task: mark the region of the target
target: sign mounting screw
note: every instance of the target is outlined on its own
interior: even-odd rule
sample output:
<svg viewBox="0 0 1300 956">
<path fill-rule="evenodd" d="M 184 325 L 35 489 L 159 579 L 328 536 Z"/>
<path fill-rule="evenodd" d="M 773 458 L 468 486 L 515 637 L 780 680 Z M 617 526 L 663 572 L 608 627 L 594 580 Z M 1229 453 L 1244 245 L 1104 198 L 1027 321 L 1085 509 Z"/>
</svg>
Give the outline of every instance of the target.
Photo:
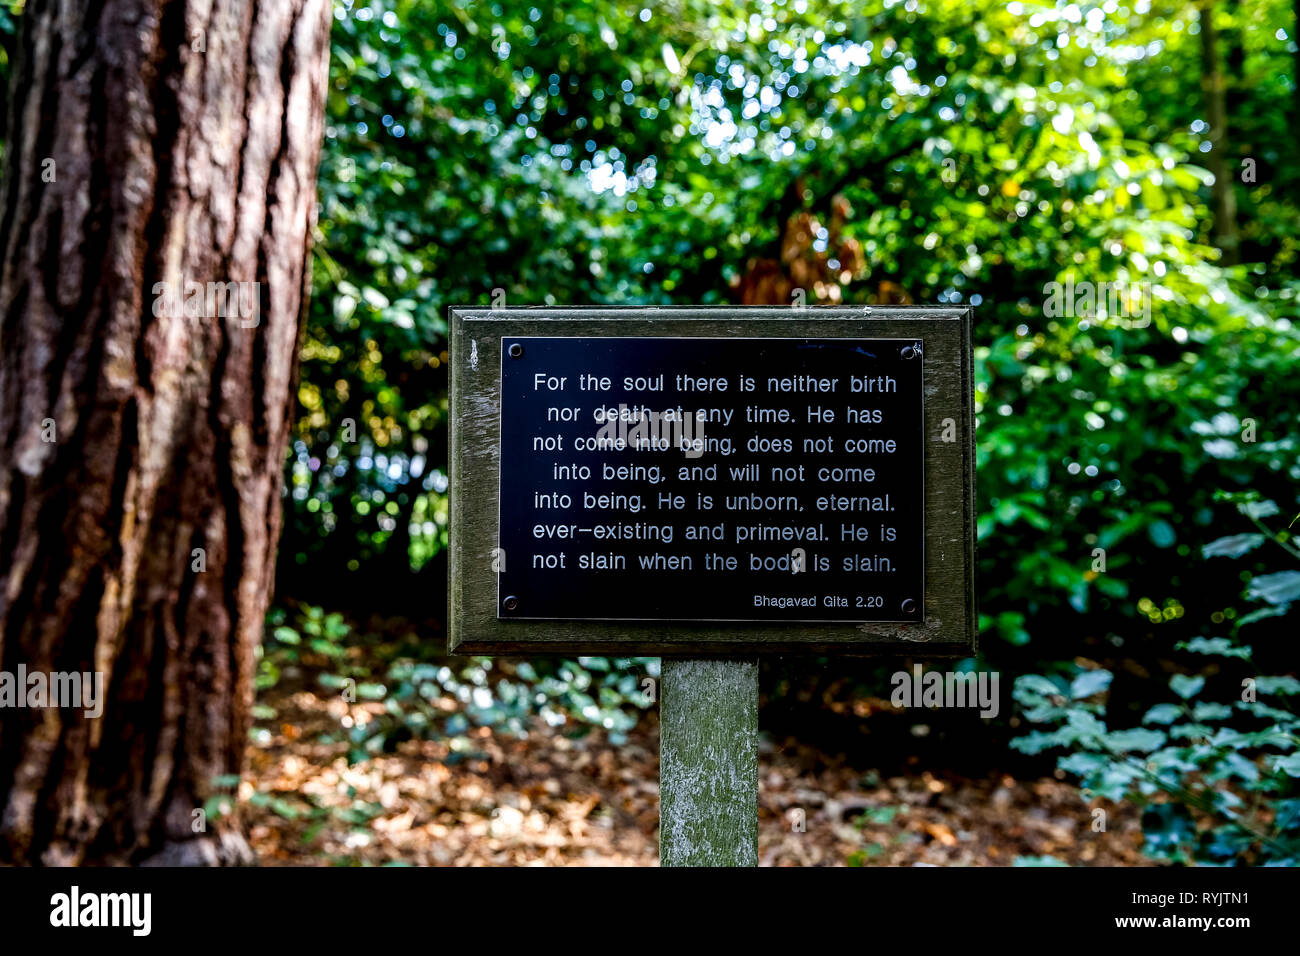
<svg viewBox="0 0 1300 956">
<path fill-rule="evenodd" d="M 508 349 L 508 354 L 513 358 L 520 358 L 524 352 L 523 346 L 519 343 L 512 343 Z"/>
<path fill-rule="evenodd" d="M 921 353 L 921 348 L 919 343 L 915 343 L 917 344 L 904 346 L 900 352 L 901 359 L 908 360 L 918 357 Z"/>
<path fill-rule="evenodd" d="M 511 595 L 505 598 L 502 603 L 503 607 L 506 611 L 513 611 L 517 609 L 519 605 L 519 600 L 517 596 Z"/>
<path fill-rule="evenodd" d="M 910 598 L 905 598 L 901 604 L 901 611 L 905 614 L 911 614 L 915 612 L 916 608 L 916 604 L 914 600 Z"/>
</svg>

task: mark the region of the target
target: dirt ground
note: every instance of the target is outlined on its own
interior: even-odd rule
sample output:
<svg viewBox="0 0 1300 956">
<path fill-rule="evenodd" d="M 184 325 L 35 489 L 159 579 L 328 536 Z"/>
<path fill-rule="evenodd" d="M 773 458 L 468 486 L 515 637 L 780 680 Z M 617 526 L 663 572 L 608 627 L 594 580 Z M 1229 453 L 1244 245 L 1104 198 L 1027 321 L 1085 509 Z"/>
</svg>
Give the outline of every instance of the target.
<svg viewBox="0 0 1300 956">
<path fill-rule="evenodd" d="M 357 718 L 358 706 L 299 689 L 266 700 L 278 711 L 273 727 L 251 748 L 249 773 L 238 792 L 240 812 L 261 865 L 657 865 L 658 737 L 654 713 L 646 714 L 624 744 L 615 747 L 599 732 L 577 738 L 539 723 L 524 740 L 478 730 L 475 742 L 483 758 L 448 763 L 448 747 L 438 742 L 406 741 L 393 752 L 348 767 L 345 743 L 320 743 L 321 732 Z M 981 780 L 926 772 L 887 777 L 799 746 L 764 740 L 760 753 L 759 857 L 764 866 L 919 865 L 1010 865 L 1022 858 L 1051 858 L 1067 865 L 1142 865 L 1137 810 L 1086 801 L 1076 788 L 1053 778 L 1021 780 L 997 773 Z M 1094 832 L 1094 805 L 1106 811 L 1106 830 Z"/>
</svg>

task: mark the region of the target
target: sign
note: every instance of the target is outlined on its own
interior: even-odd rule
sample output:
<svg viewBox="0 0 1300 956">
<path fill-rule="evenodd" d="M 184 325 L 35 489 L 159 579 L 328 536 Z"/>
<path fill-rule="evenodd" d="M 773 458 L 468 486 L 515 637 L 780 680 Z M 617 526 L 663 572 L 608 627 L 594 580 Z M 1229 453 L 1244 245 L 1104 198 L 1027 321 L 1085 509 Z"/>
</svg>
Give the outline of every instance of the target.
<svg viewBox="0 0 1300 956">
<path fill-rule="evenodd" d="M 894 651 L 969 654 L 973 646 L 970 312 L 966 308 L 452 310 L 451 649 L 463 652 L 702 654 L 836 650 L 840 653 Z"/>
<path fill-rule="evenodd" d="M 498 573 L 499 617 L 683 621 L 921 621 L 924 590 L 922 343 L 895 339 L 505 337 L 502 363 L 500 545 L 505 558 Z"/>
</svg>

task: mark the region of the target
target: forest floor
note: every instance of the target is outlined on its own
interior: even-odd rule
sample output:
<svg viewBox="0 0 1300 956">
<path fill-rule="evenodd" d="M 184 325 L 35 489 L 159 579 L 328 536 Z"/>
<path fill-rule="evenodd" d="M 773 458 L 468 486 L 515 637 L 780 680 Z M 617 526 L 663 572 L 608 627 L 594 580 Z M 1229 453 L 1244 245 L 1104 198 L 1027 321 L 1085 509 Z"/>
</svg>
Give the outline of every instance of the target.
<svg viewBox="0 0 1300 956">
<path fill-rule="evenodd" d="M 600 731 L 574 738 L 571 728 L 536 725 L 524 740 L 483 729 L 474 732 L 478 757 L 451 763 L 445 743 L 409 739 L 393 751 L 349 766 L 346 742 L 321 742 L 350 712 L 336 694 L 272 688 L 261 699 L 277 713 L 251 751 L 239 801 L 247 832 L 262 865 L 657 865 L 658 790 L 658 734 L 655 713 L 645 713 L 625 742 L 615 747 Z M 980 779 L 923 771 L 887 776 L 790 742 L 764 740 L 760 752 L 759 849 L 760 865 L 1052 865 L 1142 865 L 1139 818 L 1136 809 L 1108 805 L 1105 832 L 1094 832 L 1093 808 L 1075 787 L 1054 778 L 1018 779 L 997 772 Z"/>
</svg>

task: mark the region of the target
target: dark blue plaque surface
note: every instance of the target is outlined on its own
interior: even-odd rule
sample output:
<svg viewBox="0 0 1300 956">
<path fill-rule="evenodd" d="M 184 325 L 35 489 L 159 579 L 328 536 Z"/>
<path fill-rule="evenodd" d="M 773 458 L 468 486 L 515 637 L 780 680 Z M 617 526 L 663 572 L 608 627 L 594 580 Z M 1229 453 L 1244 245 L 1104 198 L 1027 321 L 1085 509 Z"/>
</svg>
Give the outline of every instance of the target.
<svg viewBox="0 0 1300 956">
<path fill-rule="evenodd" d="M 498 616 L 505 618 L 701 621 L 922 621 L 924 611 L 924 529 L 923 342 L 913 339 L 504 337 L 502 343 Z"/>
</svg>

